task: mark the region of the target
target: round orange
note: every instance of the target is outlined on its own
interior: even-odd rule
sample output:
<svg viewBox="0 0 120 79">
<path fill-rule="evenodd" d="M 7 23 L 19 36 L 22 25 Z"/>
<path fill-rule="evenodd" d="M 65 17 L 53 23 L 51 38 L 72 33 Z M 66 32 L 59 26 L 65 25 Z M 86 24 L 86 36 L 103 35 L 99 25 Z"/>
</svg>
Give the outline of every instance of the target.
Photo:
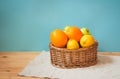
<svg viewBox="0 0 120 79">
<path fill-rule="evenodd" d="M 67 43 L 68 37 L 67 36 L 62 30 L 56 29 L 57 30 L 53 30 L 50 35 L 50 39 L 53 45 L 57 47 L 61 47 L 59 48 L 64 47 L 65 47 L 65 46 Z"/>
<path fill-rule="evenodd" d="M 82 36 L 82 32 L 81 32 L 80 28 L 79 28 L 75 26 L 71 26 L 64 31 L 67 35 L 69 39 L 73 39 L 77 41 L 78 43 L 79 41 L 80 40 Z"/>
</svg>

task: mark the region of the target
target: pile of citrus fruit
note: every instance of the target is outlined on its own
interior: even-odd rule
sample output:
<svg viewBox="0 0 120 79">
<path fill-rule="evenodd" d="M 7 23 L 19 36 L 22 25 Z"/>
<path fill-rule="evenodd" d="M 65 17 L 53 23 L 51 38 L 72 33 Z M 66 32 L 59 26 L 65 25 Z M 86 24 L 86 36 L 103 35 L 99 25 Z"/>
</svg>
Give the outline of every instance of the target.
<svg viewBox="0 0 120 79">
<path fill-rule="evenodd" d="M 82 29 L 81 27 L 81 29 L 76 26 L 66 26 L 64 29 L 64 30 L 57 29 L 53 30 L 50 34 L 50 40 L 52 44 L 56 47 L 60 48 L 75 49 L 81 48 L 88 47 L 94 44 L 95 43 L 95 39 L 94 38 L 91 34 L 88 28 L 83 27 Z"/>
</svg>

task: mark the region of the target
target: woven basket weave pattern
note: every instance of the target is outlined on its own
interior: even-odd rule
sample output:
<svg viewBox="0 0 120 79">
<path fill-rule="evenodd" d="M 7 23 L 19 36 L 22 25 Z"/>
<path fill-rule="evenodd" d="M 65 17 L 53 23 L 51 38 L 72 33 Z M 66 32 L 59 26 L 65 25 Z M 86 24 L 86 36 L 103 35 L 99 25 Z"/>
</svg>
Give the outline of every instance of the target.
<svg viewBox="0 0 120 79">
<path fill-rule="evenodd" d="M 54 47 L 50 42 L 49 46 L 50 50 L 51 60 L 52 65 L 57 66 L 55 67 L 66 68 L 74 68 L 85 67 L 95 65 L 97 62 L 97 52 L 98 42 L 95 43 L 95 44 L 87 48 L 80 48 L 75 50 L 71 50 L 64 48 L 60 48 Z"/>
</svg>

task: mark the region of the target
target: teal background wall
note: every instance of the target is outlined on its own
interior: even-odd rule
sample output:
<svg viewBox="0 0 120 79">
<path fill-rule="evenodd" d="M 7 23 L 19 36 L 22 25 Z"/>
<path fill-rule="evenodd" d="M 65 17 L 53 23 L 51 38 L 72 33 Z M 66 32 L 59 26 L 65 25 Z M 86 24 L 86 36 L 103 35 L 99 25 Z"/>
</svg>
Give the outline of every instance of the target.
<svg viewBox="0 0 120 79">
<path fill-rule="evenodd" d="M 81 28 L 85 26 L 85 27 L 89 28 L 94 37 L 99 41 L 99 47 L 98 51 L 113 52 L 119 52 L 120 50 L 120 0 L 0 0 L 0 51 L 36 51 L 49 50 L 48 46 L 49 40 L 49 35 L 51 31 L 57 28 L 59 29 L 63 29 L 66 25 L 75 25 Z"/>
</svg>

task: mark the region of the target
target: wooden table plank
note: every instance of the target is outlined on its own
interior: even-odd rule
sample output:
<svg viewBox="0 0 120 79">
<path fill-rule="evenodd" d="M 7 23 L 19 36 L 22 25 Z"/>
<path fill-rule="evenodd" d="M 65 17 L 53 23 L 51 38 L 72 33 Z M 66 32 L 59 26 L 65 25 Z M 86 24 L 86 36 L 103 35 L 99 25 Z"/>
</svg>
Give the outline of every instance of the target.
<svg viewBox="0 0 120 79">
<path fill-rule="evenodd" d="M 120 56 L 120 52 L 98 52 L 98 54 L 105 55 L 116 56 Z"/>
<path fill-rule="evenodd" d="M 8 52 L 4 53 L 3 52 L 1 53 L 0 54 L 0 79 L 33 79 L 35 78 L 20 77 L 17 75 L 20 71 L 21 72 L 22 69 L 32 60 L 38 55 L 41 53 L 22 53 L 24 52 L 20 53 L 6 53 Z"/>
<path fill-rule="evenodd" d="M 21 77 L 17 75 L 18 73 L 22 71 L 25 66 L 38 55 L 41 53 L 39 52 L 0 52 L 0 79 L 45 79 L 43 78 L 37 78 L 25 77 Z M 105 55 L 120 56 L 120 52 L 100 52 L 97 54 Z"/>
</svg>

